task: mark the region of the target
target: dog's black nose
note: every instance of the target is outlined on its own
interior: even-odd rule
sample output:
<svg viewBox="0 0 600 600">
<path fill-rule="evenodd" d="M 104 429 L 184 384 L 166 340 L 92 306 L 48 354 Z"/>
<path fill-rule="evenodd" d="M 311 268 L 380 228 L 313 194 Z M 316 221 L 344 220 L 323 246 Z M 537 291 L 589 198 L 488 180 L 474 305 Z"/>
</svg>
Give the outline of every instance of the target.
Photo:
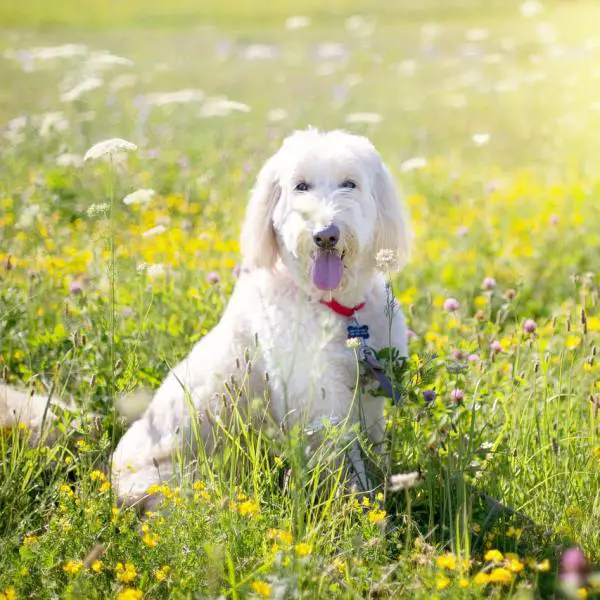
<svg viewBox="0 0 600 600">
<path fill-rule="evenodd" d="M 335 247 L 339 241 L 340 235 L 340 229 L 335 225 L 331 224 L 325 228 L 315 232 L 313 235 L 313 239 L 317 247 L 324 250 L 329 250 L 335 248 Z"/>
</svg>

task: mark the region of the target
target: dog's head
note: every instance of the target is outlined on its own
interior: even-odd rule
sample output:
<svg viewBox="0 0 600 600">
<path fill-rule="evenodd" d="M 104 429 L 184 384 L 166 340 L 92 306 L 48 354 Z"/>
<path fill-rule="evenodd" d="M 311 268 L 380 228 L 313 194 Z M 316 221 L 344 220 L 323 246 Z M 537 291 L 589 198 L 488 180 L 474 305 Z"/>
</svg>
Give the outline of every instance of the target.
<svg viewBox="0 0 600 600">
<path fill-rule="evenodd" d="M 245 265 L 250 268 L 272 268 L 279 258 L 293 275 L 323 291 L 343 289 L 349 280 L 374 268 L 378 251 L 385 249 L 393 249 L 400 265 L 407 258 L 409 250 L 407 219 L 390 175 L 374 147 L 366 138 L 341 131 L 323 133 L 312 129 L 295 133 L 285 140 L 280 150 L 268 161 L 260 172 L 249 204 L 242 232 L 241 244 Z"/>
</svg>

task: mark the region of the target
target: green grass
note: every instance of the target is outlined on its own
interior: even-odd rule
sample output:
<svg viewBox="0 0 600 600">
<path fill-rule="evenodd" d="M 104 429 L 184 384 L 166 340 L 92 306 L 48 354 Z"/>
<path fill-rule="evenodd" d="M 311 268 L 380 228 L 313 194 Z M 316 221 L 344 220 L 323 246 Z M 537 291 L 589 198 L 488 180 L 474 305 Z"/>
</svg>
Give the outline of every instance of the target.
<svg viewBox="0 0 600 600">
<path fill-rule="evenodd" d="M 73 397 L 83 412 L 51 449 L 29 447 L 22 429 L 4 431 L 0 439 L 0 596 L 90 598 L 142 593 L 151 598 L 244 598 L 269 592 L 274 598 L 558 597 L 557 563 L 565 547 L 580 544 L 591 562 L 599 562 L 600 474 L 598 337 L 599 183 L 598 4 L 554 1 L 535 19 L 522 19 L 517 4 L 506 2 L 369 3 L 353 0 L 324 3 L 143 2 L 38 2 L 0 3 L 0 80 L 0 125 L 22 115 L 38 115 L 0 144 L 0 376 L 9 382 Z M 164 508 L 143 525 L 132 511 L 114 512 L 101 472 L 123 427 L 112 419 L 113 384 L 119 394 L 141 386 L 156 388 L 172 364 L 217 322 L 235 282 L 239 226 L 256 171 L 290 131 L 310 124 L 323 128 L 350 127 L 371 137 L 405 191 L 415 233 L 413 260 L 393 283 L 413 332 L 405 404 L 388 409 L 393 473 L 421 471 L 423 484 L 404 493 L 390 493 L 366 506 L 343 491 L 338 467 L 324 447 L 312 472 L 304 463 L 300 433 L 280 440 L 269 428 L 259 434 L 237 419 L 223 453 L 199 463 L 193 478 L 168 494 Z M 117 169 L 113 231 L 106 217 L 87 214 L 91 205 L 107 202 L 109 172 L 103 163 L 61 167 L 56 158 L 67 153 L 82 155 L 94 142 L 115 136 L 131 140 L 141 148 Z M 201 103 L 147 108 L 146 95 L 193 87 L 249 105 L 252 111 L 201 119 Z M 101 50 L 128 57 L 134 64 L 97 71 L 104 84 L 69 104 L 59 97 L 91 73 L 82 66 L 92 52 Z M 33 63 L 22 50 L 68 43 L 87 44 L 87 56 Z M 357 13 L 376 18 L 375 34 L 347 31 L 346 18 Z M 257 42 L 274 46 L 276 57 L 262 62 L 243 59 L 244 48 Z M 341 42 L 347 54 L 342 61 L 316 59 L 316 47 L 323 42 Z M 125 206 L 119 199 L 140 187 L 158 192 L 147 206 Z M 381 113 L 382 123 L 346 125 L 346 115 L 359 112 Z M 286 32 L 284 19 L 297 13 L 312 17 L 309 28 Z M 484 556 L 489 549 L 517 553 L 520 562 L 493 563 Z M 60 110 L 59 126 L 42 135 L 43 114 Z M 401 163 L 417 155 L 428 159 L 425 169 L 403 172 Z M 450 296 L 460 300 L 459 313 L 446 314 L 442 303 Z M 110 284 L 110 239 L 115 243 L 115 288 Z M 474 29 L 486 29 L 487 38 L 465 46 Z M 287 117 L 274 123 L 266 117 L 271 109 L 285 109 Z M 142 263 L 165 267 L 157 276 L 137 267 Z M 141 234 L 159 224 L 167 231 L 146 239 Z M 478 148 L 471 137 L 489 132 L 489 142 Z M 131 85 L 115 89 L 116 77 L 127 74 Z M 537 322 L 535 334 L 523 333 L 525 319 Z M 484 276 L 496 279 L 495 289 L 482 290 Z M 500 581 L 479 585 L 494 568 Z M 426 389 L 438 392 L 434 402 L 423 399 Z M 455 388 L 465 392 L 462 402 L 451 399 Z M 213 270 L 221 279 L 217 286 L 206 279 Z M 471 562 L 454 564 L 447 552 Z M 535 569 L 548 558 L 551 571 Z M 579 583 L 593 596 L 592 581 Z"/>
</svg>

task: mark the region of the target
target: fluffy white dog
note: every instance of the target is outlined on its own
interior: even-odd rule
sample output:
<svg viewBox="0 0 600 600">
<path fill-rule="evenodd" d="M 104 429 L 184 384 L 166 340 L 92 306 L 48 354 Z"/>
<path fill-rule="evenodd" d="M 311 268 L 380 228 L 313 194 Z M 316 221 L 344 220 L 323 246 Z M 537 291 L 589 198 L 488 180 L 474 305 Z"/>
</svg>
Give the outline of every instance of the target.
<svg viewBox="0 0 600 600">
<path fill-rule="evenodd" d="M 349 319 L 368 326 L 370 348 L 393 347 L 406 357 L 406 328 L 401 310 L 389 310 L 384 277 L 377 269 L 376 257 L 381 250 L 392 250 L 399 265 L 408 256 L 409 240 L 407 219 L 392 180 L 377 151 L 366 138 L 339 131 L 323 133 L 312 129 L 292 134 L 260 171 L 249 203 L 241 237 L 243 268 L 231 299 L 218 325 L 193 347 L 189 355 L 171 371 L 141 419 L 135 421 L 120 441 L 112 457 L 113 483 L 122 502 L 150 506 L 154 499 L 147 494 L 148 487 L 179 476 L 178 451 L 197 450 L 198 441 L 209 454 L 215 445 L 214 427 L 226 420 L 227 381 L 244 382 L 244 390 L 251 390 L 251 397 L 239 397 L 240 404 L 254 397 L 269 397 L 269 412 L 274 422 L 285 430 L 296 424 L 318 432 L 321 423 L 351 424 L 360 422 L 373 443 L 379 446 L 384 436 L 384 398 L 364 394 L 357 400 L 357 352 L 347 344 Z M 359 479 L 365 475 L 359 455 L 350 458 Z M 243 357 L 249 347 L 253 351 L 251 373 Z M 318 445 L 318 433 L 311 442 Z"/>
<path fill-rule="evenodd" d="M 339 131 L 323 133 L 313 129 L 294 133 L 262 168 L 251 197 L 241 235 L 243 270 L 221 321 L 166 378 L 143 417 L 134 423 L 121 440 L 113 456 L 113 479 L 120 498 L 133 503 L 145 498 L 149 485 L 172 478 L 175 465 L 174 451 L 190 445 L 194 418 L 205 450 L 211 452 L 214 422 L 225 409 L 222 398 L 226 380 L 246 380 L 255 397 L 268 393 L 272 420 L 286 428 L 296 423 L 316 429 L 325 418 L 331 423 L 356 422 L 362 417 L 364 429 L 375 445 L 381 443 L 384 431 L 384 398 L 363 396 L 356 401 L 357 364 L 355 351 L 347 346 L 349 315 L 369 327 L 369 345 L 375 349 L 393 347 L 406 357 L 406 329 L 401 310 L 394 310 L 391 324 L 386 312 L 385 280 L 375 264 L 378 251 L 392 249 L 399 263 L 408 256 L 409 240 L 407 220 L 393 182 L 377 151 L 366 138 Z M 242 359 L 246 348 L 254 348 L 256 338 L 259 345 L 250 376 Z M 364 468 L 355 456 L 359 477 Z"/>
</svg>

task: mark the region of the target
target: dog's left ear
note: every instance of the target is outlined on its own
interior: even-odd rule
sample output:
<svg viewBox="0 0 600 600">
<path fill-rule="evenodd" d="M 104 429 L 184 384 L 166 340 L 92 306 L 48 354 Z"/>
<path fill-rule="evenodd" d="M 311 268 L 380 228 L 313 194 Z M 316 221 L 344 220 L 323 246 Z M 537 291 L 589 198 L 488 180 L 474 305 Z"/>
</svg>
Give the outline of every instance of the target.
<svg viewBox="0 0 600 600">
<path fill-rule="evenodd" d="M 389 249 L 395 252 L 399 267 L 406 263 L 410 254 L 410 231 L 408 221 L 408 217 L 393 179 L 386 166 L 378 159 L 373 185 L 373 195 L 375 199 L 378 213 L 378 219 L 375 243 L 375 256 L 381 250 Z"/>
<path fill-rule="evenodd" d="M 275 233 L 273 227 L 273 212 L 276 204 L 281 194 L 281 188 L 278 177 L 278 155 L 274 154 L 267 162 L 260 171 L 248 205 L 241 233 L 241 249 L 244 266 L 251 268 L 272 268 L 275 264 L 277 257 L 277 245 Z"/>
</svg>

